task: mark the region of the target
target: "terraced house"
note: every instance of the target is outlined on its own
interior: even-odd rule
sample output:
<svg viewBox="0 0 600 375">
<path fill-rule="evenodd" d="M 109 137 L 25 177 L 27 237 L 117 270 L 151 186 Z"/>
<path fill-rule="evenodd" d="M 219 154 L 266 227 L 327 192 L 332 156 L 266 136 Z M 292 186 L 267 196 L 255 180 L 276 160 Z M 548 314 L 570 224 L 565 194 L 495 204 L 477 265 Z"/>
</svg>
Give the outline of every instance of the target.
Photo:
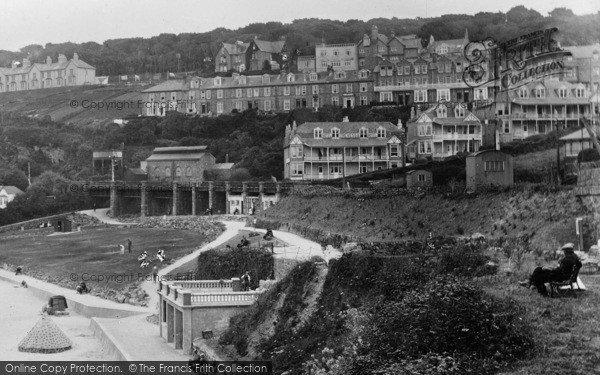
<svg viewBox="0 0 600 375">
<path fill-rule="evenodd" d="M 216 115 L 255 108 L 264 111 L 287 111 L 297 108 L 312 108 L 317 109 L 326 104 L 345 107 L 352 107 L 360 105 L 368 105 L 373 99 L 373 86 L 370 72 L 366 70 L 348 72 L 336 71 L 325 72 L 268 74 L 253 76 L 248 76 L 235 73 L 232 77 L 220 77 L 208 78 L 194 77 L 184 80 L 171 80 L 143 91 L 146 104 L 145 115 L 152 116 L 164 116 L 168 110 L 172 110 L 190 114 L 207 115 Z"/>
<path fill-rule="evenodd" d="M 53 62 L 51 56 L 47 56 L 45 64 L 36 63 L 32 64 L 30 60 L 26 58 L 21 63 L 17 62 L 13 62 L 11 68 L 0 68 L 0 92 L 8 92 L 47 88 L 57 87 L 76 86 L 90 84 L 94 84 L 96 80 L 95 69 L 94 67 L 79 59 L 78 53 L 74 53 L 73 58 L 69 61 L 64 54 L 59 54 L 57 62 Z"/>
<path fill-rule="evenodd" d="M 294 180 L 318 180 L 338 178 L 371 171 L 398 167 L 402 165 L 403 156 L 401 128 L 389 122 L 349 122 L 346 117 L 343 122 L 319 122 L 305 123 L 299 126 L 295 124 L 286 126 L 284 142 L 284 178 Z"/>
</svg>

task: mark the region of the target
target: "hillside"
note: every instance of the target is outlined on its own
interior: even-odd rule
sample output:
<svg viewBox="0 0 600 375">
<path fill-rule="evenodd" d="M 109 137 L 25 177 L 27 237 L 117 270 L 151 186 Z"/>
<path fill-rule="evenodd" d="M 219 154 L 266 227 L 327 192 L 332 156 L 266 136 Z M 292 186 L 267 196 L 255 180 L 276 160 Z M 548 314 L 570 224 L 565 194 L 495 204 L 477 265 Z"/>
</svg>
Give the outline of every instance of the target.
<svg viewBox="0 0 600 375">
<path fill-rule="evenodd" d="M 94 85 L 92 86 L 81 86 L 10 92 L 0 93 L 0 112 L 14 112 L 38 118 L 49 116 L 53 121 L 68 122 L 78 125 L 86 125 L 100 122 L 105 123 L 125 116 L 142 114 L 137 104 L 138 100 L 143 100 L 140 91 L 144 88 L 135 86 L 116 85 L 106 86 Z M 107 105 L 112 102 L 112 108 L 98 109 L 96 103 L 102 103 Z M 117 106 L 122 106 L 119 110 Z"/>
<path fill-rule="evenodd" d="M 532 246 L 539 249 L 555 249 L 558 243 L 578 241 L 573 230 L 576 217 L 584 216 L 588 224 L 591 220 L 591 214 L 573 195 L 569 188 L 556 189 L 551 186 L 531 185 L 521 185 L 506 191 L 485 192 L 473 194 L 444 192 L 427 193 L 402 189 L 371 189 L 360 192 L 347 192 L 328 187 L 312 187 L 296 188 L 295 193 L 285 198 L 277 205 L 257 215 L 260 226 L 280 227 L 311 235 L 314 240 L 328 243 L 336 235 L 347 241 L 385 242 L 409 240 L 423 240 L 431 234 L 435 236 L 469 236 L 475 233 L 481 233 L 487 238 L 520 237 L 525 236 L 529 238 Z"/>
</svg>

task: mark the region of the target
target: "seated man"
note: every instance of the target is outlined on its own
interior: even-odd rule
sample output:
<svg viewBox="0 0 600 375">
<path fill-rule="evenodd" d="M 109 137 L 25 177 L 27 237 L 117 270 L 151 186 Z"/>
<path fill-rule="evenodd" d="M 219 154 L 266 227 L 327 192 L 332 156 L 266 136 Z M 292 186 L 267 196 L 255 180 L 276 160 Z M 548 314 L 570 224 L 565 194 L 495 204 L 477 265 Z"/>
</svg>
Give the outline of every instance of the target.
<svg viewBox="0 0 600 375">
<path fill-rule="evenodd" d="M 571 243 L 567 243 L 561 248 L 564 252 L 565 256 L 559 263 L 559 267 L 552 269 L 537 267 L 533 272 L 529 279 L 525 281 L 520 281 L 519 284 L 525 287 L 535 286 L 540 294 L 547 295 L 547 289 L 544 284 L 552 281 L 557 282 L 568 280 L 572 274 L 574 266 L 578 269 L 582 268 L 582 264 L 578 257 L 574 252 L 574 245 Z"/>
<path fill-rule="evenodd" d="M 85 283 L 86 282 L 81 282 L 76 288 L 77 293 L 80 294 L 89 293 L 90 291 L 90 289 L 88 289 Z"/>
</svg>

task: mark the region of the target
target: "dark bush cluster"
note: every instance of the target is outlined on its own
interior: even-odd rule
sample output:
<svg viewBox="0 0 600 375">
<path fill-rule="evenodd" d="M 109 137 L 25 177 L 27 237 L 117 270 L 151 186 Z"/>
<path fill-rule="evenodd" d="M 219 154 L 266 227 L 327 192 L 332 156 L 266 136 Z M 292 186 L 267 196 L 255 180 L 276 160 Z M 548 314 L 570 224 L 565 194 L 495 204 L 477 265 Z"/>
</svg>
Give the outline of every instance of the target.
<svg viewBox="0 0 600 375">
<path fill-rule="evenodd" d="M 230 249 L 215 249 L 203 252 L 198 257 L 197 267 L 195 275 L 197 279 L 201 280 L 205 279 L 212 280 L 239 277 L 246 271 L 250 271 L 251 281 L 250 288 L 255 290 L 259 285 L 259 280 L 266 280 L 271 278 L 274 272 L 273 259 L 272 253 L 249 248 L 234 248 Z"/>
</svg>

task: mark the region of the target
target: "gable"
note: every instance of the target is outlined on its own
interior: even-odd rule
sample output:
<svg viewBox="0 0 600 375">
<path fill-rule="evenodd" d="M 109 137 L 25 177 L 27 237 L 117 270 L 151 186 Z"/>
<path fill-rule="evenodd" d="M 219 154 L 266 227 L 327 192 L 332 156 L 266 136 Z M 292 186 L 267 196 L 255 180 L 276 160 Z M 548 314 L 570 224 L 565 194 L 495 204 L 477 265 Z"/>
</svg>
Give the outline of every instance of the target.
<svg viewBox="0 0 600 375">
<path fill-rule="evenodd" d="M 423 113 L 417 120 L 417 121 L 415 122 L 420 123 L 432 122 L 432 119 L 427 115 L 429 114 Z"/>
<path fill-rule="evenodd" d="M 296 145 L 301 144 L 302 144 L 302 142 L 299 136 L 295 135 L 297 136 L 294 136 L 290 142 L 290 144 Z"/>
<path fill-rule="evenodd" d="M 465 117 L 464 120 L 464 121 L 468 121 L 479 122 L 479 119 L 471 113 Z"/>
<path fill-rule="evenodd" d="M 400 142 L 400 140 L 395 135 L 391 137 L 387 142 L 389 144 L 399 144 Z"/>
</svg>

